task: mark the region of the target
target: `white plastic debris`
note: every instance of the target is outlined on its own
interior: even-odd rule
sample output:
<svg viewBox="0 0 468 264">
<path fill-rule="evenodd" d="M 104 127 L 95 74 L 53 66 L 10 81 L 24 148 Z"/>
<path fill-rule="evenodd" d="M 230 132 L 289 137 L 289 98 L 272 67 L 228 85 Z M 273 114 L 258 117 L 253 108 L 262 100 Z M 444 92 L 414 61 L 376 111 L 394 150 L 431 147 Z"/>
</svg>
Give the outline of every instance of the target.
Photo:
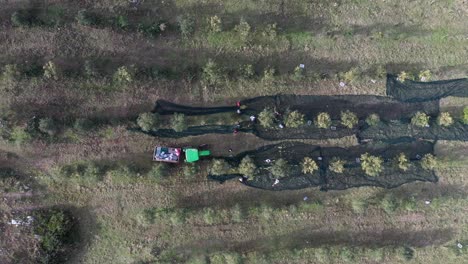
<svg viewBox="0 0 468 264">
<path fill-rule="evenodd" d="M 341 82 L 339 83 L 340 87 L 345 87 L 346 85 L 346 83 L 345 82 Z"/>
<path fill-rule="evenodd" d="M 356 159 L 356 163 L 361 163 L 361 162 L 360 158 L 356 158 L 355 161 Z"/>
<path fill-rule="evenodd" d="M 457 243 L 457 247 L 460 249 L 464 248 L 462 247 L 464 246 L 460 243 Z"/>
<path fill-rule="evenodd" d="M 425 203 L 427 205 L 428 205 L 432 202 L 430 200 L 426 200 Z"/>
<path fill-rule="evenodd" d="M 299 64 L 299 67 L 302 69 L 306 68 L 305 67 L 305 65 L 303 64 Z"/>
<path fill-rule="evenodd" d="M 279 184 L 279 180 L 277 179 L 276 178 L 272 186 L 274 186 L 278 184 Z"/>
<path fill-rule="evenodd" d="M 265 162 L 267 163 L 271 163 L 271 159 L 266 159 Z"/>
<path fill-rule="evenodd" d="M 10 221 L 11 226 L 12 225 L 18 226 L 20 225 L 24 222 L 22 221 L 18 219 L 19 220 L 13 219 Z"/>
<path fill-rule="evenodd" d="M 376 82 L 376 80 L 372 79 L 371 80 L 371 81 L 374 85 Z"/>
</svg>

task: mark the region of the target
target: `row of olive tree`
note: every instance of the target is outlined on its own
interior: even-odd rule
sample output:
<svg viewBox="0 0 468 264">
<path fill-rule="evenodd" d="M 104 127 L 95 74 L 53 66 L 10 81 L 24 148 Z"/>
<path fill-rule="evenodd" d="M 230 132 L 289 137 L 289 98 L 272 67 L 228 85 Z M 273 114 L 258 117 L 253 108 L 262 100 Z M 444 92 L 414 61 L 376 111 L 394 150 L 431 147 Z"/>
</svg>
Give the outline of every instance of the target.
<svg viewBox="0 0 468 264">
<path fill-rule="evenodd" d="M 148 113 L 141 113 L 137 119 L 137 124 L 141 129 L 143 131 L 148 132 L 155 131 L 162 127 L 162 123 L 161 118 L 159 114 L 155 113 L 148 112 Z M 187 128 L 187 121 L 185 115 L 181 113 L 176 113 L 171 116 L 170 122 L 170 126 L 174 131 L 179 132 L 185 131 Z"/>
</svg>

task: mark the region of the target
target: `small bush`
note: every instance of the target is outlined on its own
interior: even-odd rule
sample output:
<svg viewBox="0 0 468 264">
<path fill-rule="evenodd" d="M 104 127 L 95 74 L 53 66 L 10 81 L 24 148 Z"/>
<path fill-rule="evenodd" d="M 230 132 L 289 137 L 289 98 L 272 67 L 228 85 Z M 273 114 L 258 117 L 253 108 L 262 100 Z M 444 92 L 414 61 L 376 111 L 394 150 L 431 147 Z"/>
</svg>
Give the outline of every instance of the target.
<svg viewBox="0 0 468 264">
<path fill-rule="evenodd" d="M 430 117 L 424 113 L 419 111 L 412 117 L 411 122 L 411 124 L 418 127 L 425 127 L 429 126 L 429 121 Z"/>
<path fill-rule="evenodd" d="M 239 204 L 236 204 L 236 205 L 232 207 L 230 211 L 231 213 L 231 220 L 236 223 L 240 223 L 244 221 L 245 215 L 245 214 Z"/>
<path fill-rule="evenodd" d="M 453 119 L 449 112 L 441 112 L 437 119 L 437 121 L 438 125 L 447 127 L 453 124 Z"/>
<path fill-rule="evenodd" d="M 24 27 L 31 26 L 33 22 L 34 19 L 31 14 L 28 10 L 18 10 L 20 11 L 15 11 L 11 16 L 11 21 L 13 26 L 16 27 Z"/>
<path fill-rule="evenodd" d="M 388 214 L 395 212 L 399 205 L 397 199 L 391 194 L 386 194 L 383 198 L 380 203 L 380 207 Z"/>
<path fill-rule="evenodd" d="M 363 213 L 367 207 L 367 202 L 363 199 L 362 199 L 355 198 L 351 200 L 351 204 L 352 210 L 356 213 Z"/>
<path fill-rule="evenodd" d="M 273 110 L 270 108 L 264 108 L 259 114 L 258 119 L 261 126 L 267 128 L 273 128 L 274 126 L 275 115 Z"/>
<path fill-rule="evenodd" d="M 79 11 L 78 12 L 75 18 L 79 25 L 89 26 L 97 24 L 97 20 L 95 16 L 94 16 L 86 10 L 84 9 L 83 9 Z"/>
<path fill-rule="evenodd" d="M 313 159 L 309 157 L 305 157 L 302 162 L 301 167 L 302 165 L 302 171 L 304 174 L 308 174 L 308 173 L 312 174 L 313 172 L 318 170 L 319 168 L 317 164 Z"/>
<path fill-rule="evenodd" d="M 378 114 L 372 113 L 374 114 L 371 114 L 367 117 L 365 121 L 366 121 L 366 123 L 370 126 L 375 126 L 380 122 L 380 118 Z"/>
<path fill-rule="evenodd" d="M 21 74 L 17 65 L 15 64 L 9 64 L 5 65 L 1 76 L 1 80 L 4 81 L 13 81 L 19 79 Z"/>
<path fill-rule="evenodd" d="M 295 81 L 299 81 L 303 79 L 304 77 L 304 69 L 298 66 L 296 67 L 295 68 L 293 74 L 291 78 Z"/>
<path fill-rule="evenodd" d="M 424 155 L 420 162 L 422 168 L 426 170 L 432 170 L 435 168 L 436 168 L 438 162 L 435 156 L 431 154 L 427 154 L 425 155 Z"/>
<path fill-rule="evenodd" d="M 80 118 L 76 119 L 73 125 L 73 128 L 78 132 L 83 133 L 88 131 L 92 128 L 93 124 L 94 123 L 90 120 L 86 118 Z"/>
<path fill-rule="evenodd" d="M 159 123 L 159 115 L 157 114 L 152 113 L 148 112 L 149 113 L 144 113 L 140 114 L 137 120 L 137 124 L 143 131 L 147 132 L 155 130 L 157 130 L 157 127 Z"/>
<path fill-rule="evenodd" d="M 329 114 L 324 112 L 320 112 L 322 113 L 319 113 L 315 121 L 316 126 L 319 128 L 327 128 L 331 126 L 331 119 Z"/>
<path fill-rule="evenodd" d="M 409 168 L 410 164 L 405 154 L 404 153 L 400 153 L 399 155 L 395 157 L 394 161 L 396 168 L 397 168 L 403 171 L 407 171 Z"/>
<path fill-rule="evenodd" d="M 268 24 L 264 30 L 262 32 L 262 36 L 272 41 L 276 38 L 278 33 L 277 32 L 277 24 L 275 23 L 271 24 Z"/>
<path fill-rule="evenodd" d="M 397 80 L 403 83 L 407 80 L 412 80 L 414 79 L 412 75 L 410 73 L 403 71 L 401 72 L 397 75 Z"/>
<path fill-rule="evenodd" d="M 147 176 L 151 178 L 158 179 L 160 179 L 164 178 L 167 174 L 168 173 L 168 169 L 167 164 L 160 162 L 154 164 L 151 169 L 148 173 Z"/>
<path fill-rule="evenodd" d="M 127 17 L 122 15 L 120 15 L 115 18 L 115 25 L 119 28 L 123 30 L 126 30 L 130 25 Z"/>
<path fill-rule="evenodd" d="M 377 176 L 381 171 L 382 173 L 382 166 L 383 162 L 382 158 L 375 156 L 370 155 L 367 153 L 361 155 L 361 167 L 365 173 L 369 176 Z"/>
<path fill-rule="evenodd" d="M 357 116 L 356 114 L 349 111 L 349 110 L 345 110 L 347 111 L 341 112 L 341 124 L 351 129 L 352 128 L 356 125 L 357 125 L 358 121 L 359 121 Z"/>
<path fill-rule="evenodd" d="M 17 126 L 13 128 L 10 134 L 10 140 L 14 142 L 18 145 L 21 145 L 31 140 L 31 136 L 23 127 Z"/>
<path fill-rule="evenodd" d="M 203 218 L 204 222 L 208 225 L 212 225 L 221 221 L 220 216 L 216 211 L 211 208 L 208 207 L 203 210 Z"/>
<path fill-rule="evenodd" d="M 249 64 L 242 65 L 239 70 L 239 73 L 242 78 L 248 79 L 252 78 L 255 74 L 255 73 L 253 65 Z"/>
<path fill-rule="evenodd" d="M 51 61 L 49 61 L 43 66 L 44 76 L 47 80 L 48 79 L 58 80 L 58 71 L 56 65 Z"/>
<path fill-rule="evenodd" d="M 202 76 L 202 80 L 205 85 L 211 85 L 209 86 L 219 85 L 224 78 L 224 74 L 220 68 L 213 60 L 209 59 L 205 66 L 203 68 Z"/>
<path fill-rule="evenodd" d="M 220 175 L 227 174 L 230 168 L 229 164 L 224 160 L 222 159 L 216 159 L 214 160 L 213 160 L 211 165 L 210 174 L 215 175 Z"/>
<path fill-rule="evenodd" d="M 175 130 L 173 131 L 180 132 L 185 131 L 187 128 L 187 123 L 185 115 L 181 113 L 174 113 L 171 119 L 171 128 Z"/>
<path fill-rule="evenodd" d="M 176 18 L 178 23 L 179 29 L 183 38 L 187 38 L 191 36 L 195 31 L 195 23 L 194 19 L 190 16 L 186 15 L 183 15 Z"/>
<path fill-rule="evenodd" d="M 418 75 L 420 81 L 425 82 L 426 82 L 431 80 L 432 76 L 431 72 L 428 70 L 423 70 L 425 71 L 421 71 Z"/>
<path fill-rule="evenodd" d="M 237 32 L 241 40 L 245 42 L 248 41 L 250 33 L 251 27 L 242 17 L 239 24 L 235 26 L 234 30 Z"/>
<path fill-rule="evenodd" d="M 275 78 L 275 72 L 276 72 L 274 68 L 269 67 L 265 69 L 263 73 L 262 82 L 265 84 L 270 85 L 274 82 Z"/>
<path fill-rule="evenodd" d="M 305 124 L 304 114 L 301 113 L 296 110 L 294 111 L 288 111 L 290 110 L 286 111 L 284 120 L 285 124 L 287 127 L 296 128 L 301 126 Z"/>
<path fill-rule="evenodd" d="M 245 176 L 254 178 L 255 174 L 257 168 L 253 160 L 253 159 L 248 156 L 245 156 L 241 161 L 239 165 L 239 173 Z"/>
<path fill-rule="evenodd" d="M 463 110 L 463 122 L 464 124 L 468 124 L 468 106 L 465 106 Z"/>
<path fill-rule="evenodd" d="M 285 160 L 281 158 L 277 160 L 276 160 L 273 165 L 270 169 L 271 174 L 275 177 L 278 178 L 284 177 L 286 176 L 289 169 L 289 165 L 286 160 Z"/>
<path fill-rule="evenodd" d="M 217 33 L 222 31 L 222 22 L 220 18 L 217 15 L 209 17 L 209 21 L 210 31 L 214 33 Z"/>
<path fill-rule="evenodd" d="M 38 127 L 40 131 L 49 135 L 50 136 L 54 136 L 58 131 L 58 127 L 54 120 L 50 118 L 43 118 L 39 120 L 39 125 Z"/>
<path fill-rule="evenodd" d="M 131 70 L 125 66 L 122 66 L 118 68 L 114 74 L 113 77 L 114 82 L 119 85 L 123 85 L 131 83 L 133 80 L 133 74 Z"/>
<path fill-rule="evenodd" d="M 198 173 L 199 171 L 199 166 L 197 164 L 193 163 L 188 163 L 183 166 L 183 174 L 186 178 L 191 177 L 192 177 Z"/>
<path fill-rule="evenodd" d="M 329 170 L 335 173 L 343 173 L 344 171 L 344 166 L 345 162 L 344 161 L 337 158 L 332 158 L 329 165 Z"/>
<path fill-rule="evenodd" d="M 352 83 L 358 79 L 360 74 L 358 69 L 357 68 L 353 68 L 343 74 L 343 77 L 342 77 L 346 83 Z"/>
</svg>

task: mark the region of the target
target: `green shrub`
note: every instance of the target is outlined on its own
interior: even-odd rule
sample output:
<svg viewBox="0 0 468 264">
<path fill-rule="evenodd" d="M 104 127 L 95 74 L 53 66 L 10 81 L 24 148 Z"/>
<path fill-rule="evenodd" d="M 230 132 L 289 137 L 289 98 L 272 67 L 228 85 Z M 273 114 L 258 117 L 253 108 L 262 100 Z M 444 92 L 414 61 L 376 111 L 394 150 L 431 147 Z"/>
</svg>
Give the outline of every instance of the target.
<svg viewBox="0 0 468 264">
<path fill-rule="evenodd" d="M 120 15 L 115 18 L 115 23 L 117 27 L 123 30 L 126 30 L 130 25 L 127 17 L 122 15 Z"/>
<path fill-rule="evenodd" d="M 157 130 L 157 127 L 159 123 L 159 115 L 157 114 L 152 113 L 148 112 L 149 113 L 143 113 L 138 116 L 137 120 L 137 124 L 143 131 L 147 132 L 155 130 Z"/>
<path fill-rule="evenodd" d="M 400 153 L 399 155 L 395 157 L 394 162 L 397 168 L 403 171 L 407 171 L 409 168 L 410 164 L 405 154 L 404 153 Z"/>
<path fill-rule="evenodd" d="M 381 171 L 382 173 L 382 165 L 383 161 L 382 158 L 365 153 L 361 155 L 361 167 L 365 173 L 369 176 L 377 176 Z"/>
<path fill-rule="evenodd" d="M 277 32 L 277 24 L 275 23 L 271 24 L 268 24 L 262 32 L 262 36 L 272 41 L 276 39 L 278 33 Z"/>
<path fill-rule="evenodd" d="M 299 81 L 303 79 L 304 77 L 304 69 L 298 66 L 296 67 L 295 68 L 293 74 L 291 78 L 295 81 Z"/>
<path fill-rule="evenodd" d="M 329 166 L 329 170 L 335 173 L 343 173 L 344 171 L 344 166 L 345 162 L 344 161 L 339 159 L 339 158 L 334 157 L 330 162 Z"/>
<path fill-rule="evenodd" d="M 214 33 L 217 33 L 222 31 L 222 22 L 220 18 L 217 15 L 209 17 L 209 21 L 210 31 Z"/>
<path fill-rule="evenodd" d="M 114 74 L 113 77 L 114 82 L 119 85 L 123 85 L 131 83 L 133 80 L 133 74 L 131 70 L 125 66 L 122 66 L 118 68 Z"/>
<path fill-rule="evenodd" d="M 311 174 L 315 171 L 319 169 L 318 165 L 317 164 L 313 159 L 309 157 L 305 157 L 302 162 L 301 164 L 302 168 L 302 172 L 305 174 L 311 173 L 309 174 Z"/>
<path fill-rule="evenodd" d="M 89 26 L 97 24 L 97 20 L 95 16 L 94 16 L 86 10 L 85 9 L 79 10 L 75 18 L 79 25 Z"/>
<path fill-rule="evenodd" d="M 264 70 L 262 80 L 262 82 L 267 85 L 270 85 L 274 82 L 275 78 L 275 72 L 276 72 L 274 68 L 268 67 Z"/>
<path fill-rule="evenodd" d="M 380 202 L 380 207 L 388 214 L 395 212 L 399 205 L 397 199 L 391 194 L 386 194 L 382 199 Z"/>
<path fill-rule="evenodd" d="M 174 113 L 172 117 L 171 118 L 171 128 L 175 130 L 173 131 L 180 132 L 185 131 L 187 128 L 187 123 L 185 115 L 181 113 Z"/>
<path fill-rule="evenodd" d="M 209 208 L 204 208 L 203 213 L 203 218 L 204 222 L 208 225 L 212 225 L 221 222 L 221 218 L 219 214 L 214 210 L 213 209 L 208 207 Z"/>
<path fill-rule="evenodd" d="M 435 168 L 436 168 L 438 162 L 436 158 L 436 157 L 431 154 L 428 154 L 424 155 L 420 162 L 422 168 L 428 170 L 432 170 Z"/>
<path fill-rule="evenodd" d="M 304 114 L 301 113 L 296 110 L 294 111 L 287 110 L 285 114 L 284 120 L 286 127 L 295 128 L 302 126 L 305 122 L 305 119 Z"/>
<path fill-rule="evenodd" d="M 233 206 L 230 211 L 231 213 L 231 220 L 235 223 L 240 223 L 244 221 L 245 215 L 245 214 L 239 204 L 237 204 Z"/>
<path fill-rule="evenodd" d="M 186 263 L 189 264 L 209 264 L 208 260 L 206 256 L 193 256 L 189 259 L 188 259 Z"/>
<path fill-rule="evenodd" d="M 285 177 L 287 174 L 289 169 L 289 165 L 286 160 L 285 160 L 281 158 L 277 160 L 276 160 L 270 169 L 271 174 L 275 177 L 278 178 Z"/>
<path fill-rule="evenodd" d="M 178 23 L 179 29 L 183 38 L 187 38 L 192 35 L 195 31 L 195 23 L 194 19 L 190 16 L 186 15 L 183 15 L 176 18 Z"/>
<path fill-rule="evenodd" d="M 28 10 L 20 10 L 12 13 L 11 18 L 12 25 L 15 27 L 24 27 L 31 26 L 33 22 L 34 19 L 31 14 Z"/>
<path fill-rule="evenodd" d="M 8 64 L 4 66 L 3 71 L 1 76 L 1 80 L 3 81 L 7 81 L 10 82 L 19 79 L 21 74 L 17 65 L 15 64 Z"/>
<path fill-rule="evenodd" d="M 447 127 L 453 124 L 453 119 L 450 114 L 451 113 L 445 112 L 441 112 L 437 119 L 437 121 L 438 125 Z"/>
<path fill-rule="evenodd" d="M 215 175 L 220 175 L 227 174 L 230 168 L 229 164 L 224 160 L 222 159 L 216 159 L 214 160 L 213 160 L 211 165 L 210 174 Z"/>
<path fill-rule="evenodd" d="M 236 25 L 234 29 L 238 34 L 240 39 L 245 42 L 249 40 L 249 37 L 251 28 L 249 24 L 248 24 L 242 17 L 238 25 Z"/>
<path fill-rule="evenodd" d="M 58 80 L 58 71 L 56 65 L 51 61 L 49 61 L 43 66 L 44 76 L 47 80 L 48 79 Z"/>
<path fill-rule="evenodd" d="M 54 136 L 58 131 L 58 127 L 54 120 L 50 118 L 42 118 L 41 120 L 40 118 L 38 129 L 42 132 L 47 134 L 50 136 Z"/>
<path fill-rule="evenodd" d="M 363 213 L 367 207 L 367 202 L 363 199 L 355 198 L 351 200 L 351 206 L 352 210 L 356 213 Z"/>
<path fill-rule="evenodd" d="M 331 126 L 331 119 L 329 114 L 324 112 L 320 112 L 322 113 L 319 113 L 315 121 L 316 126 L 319 128 L 327 128 Z"/>
<path fill-rule="evenodd" d="M 14 126 L 10 134 L 10 140 L 14 142 L 18 145 L 21 145 L 31 140 L 31 136 L 24 128 L 19 126 Z"/>
<path fill-rule="evenodd" d="M 412 211 L 416 210 L 417 205 L 416 201 L 414 197 L 410 197 L 409 199 L 406 199 L 401 202 L 401 206 L 404 210 L 408 211 Z"/>
<path fill-rule="evenodd" d="M 411 120 L 411 124 L 415 126 L 422 127 L 426 127 L 429 125 L 429 121 L 430 117 L 429 116 L 422 112 L 418 111 L 412 118 Z"/>
<path fill-rule="evenodd" d="M 425 71 L 420 71 L 420 73 L 418 75 L 420 81 L 426 82 L 431 80 L 432 76 L 431 72 L 428 70 L 423 70 Z"/>
<path fill-rule="evenodd" d="M 244 64 L 246 65 L 242 65 L 239 70 L 239 73 L 242 78 L 248 79 L 252 78 L 255 74 L 255 73 L 253 65 L 249 64 Z"/>
<path fill-rule="evenodd" d="M 407 80 L 413 80 L 414 78 L 410 73 L 403 71 L 401 72 L 397 75 L 397 80 L 403 83 L 404 82 Z"/>
<path fill-rule="evenodd" d="M 102 177 L 104 172 L 102 168 L 95 163 L 91 162 L 87 164 L 86 163 L 86 167 L 83 172 L 82 175 L 86 178 L 94 180 L 101 180 Z"/>
<path fill-rule="evenodd" d="M 210 86 L 219 85 L 222 81 L 224 79 L 224 75 L 221 69 L 220 68 L 213 60 L 209 59 L 205 66 L 203 67 L 202 78 L 203 83 Z"/>
<path fill-rule="evenodd" d="M 365 122 L 370 126 L 375 126 L 380 122 L 380 118 L 378 114 L 372 113 L 374 114 L 370 114 L 366 119 Z"/>
<path fill-rule="evenodd" d="M 86 118 L 79 118 L 77 119 L 76 119 L 73 125 L 73 128 L 78 132 L 79 132 L 83 133 L 88 131 L 92 128 L 93 124 L 94 123 L 90 120 Z"/>
<path fill-rule="evenodd" d="M 273 128 L 274 126 L 275 115 L 273 110 L 270 108 L 264 108 L 259 114 L 258 119 L 261 126 L 267 128 Z"/>
<path fill-rule="evenodd" d="M 413 259 L 414 258 L 414 254 L 415 252 L 412 248 L 408 247 L 404 247 L 403 250 L 403 256 L 406 261 L 409 261 Z"/>
<path fill-rule="evenodd" d="M 151 169 L 148 173 L 147 176 L 155 179 L 161 179 L 167 176 L 168 170 L 167 164 L 160 162 L 158 162 L 153 165 Z"/>
<path fill-rule="evenodd" d="M 468 106 L 465 106 L 463 110 L 463 122 L 464 124 L 468 124 Z"/>
<path fill-rule="evenodd" d="M 198 174 L 199 170 L 199 166 L 197 164 L 193 163 L 188 163 L 183 166 L 183 175 L 188 178 L 188 177 L 192 177 L 197 174 Z"/>
<path fill-rule="evenodd" d="M 357 116 L 356 114 L 351 112 L 349 110 L 345 110 L 347 111 L 341 112 L 341 124 L 349 128 L 353 128 L 358 122 L 359 121 Z"/>
<path fill-rule="evenodd" d="M 352 83 L 358 79 L 360 74 L 358 69 L 357 68 L 353 68 L 343 74 L 343 80 L 347 83 Z"/>
<path fill-rule="evenodd" d="M 245 176 L 253 178 L 255 175 L 256 170 L 257 168 L 252 158 L 248 156 L 245 156 L 241 161 L 238 169 L 240 174 L 244 175 Z"/>
</svg>

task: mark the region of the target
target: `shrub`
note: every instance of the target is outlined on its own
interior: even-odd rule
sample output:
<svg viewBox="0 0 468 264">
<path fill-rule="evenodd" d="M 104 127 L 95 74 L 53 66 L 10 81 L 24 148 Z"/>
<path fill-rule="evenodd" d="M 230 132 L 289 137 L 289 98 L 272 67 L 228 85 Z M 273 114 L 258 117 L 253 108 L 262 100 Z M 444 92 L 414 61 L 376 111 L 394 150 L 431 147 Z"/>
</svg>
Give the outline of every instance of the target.
<svg viewBox="0 0 468 264">
<path fill-rule="evenodd" d="M 464 124 L 468 124 L 468 106 L 465 106 L 463 110 L 463 122 Z"/>
<path fill-rule="evenodd" d="M 413 77 L 410 73 L 404 71 L 400 72 L 397 76 L 397 80 L 403 83 L 404 82 L 407 80 L 412 80 L 413 78 Z"/>
<path fill-rule="evenodd" d="M 53 136 L 54 135 L 58 132 L 58 128 L 57 125 L 53 119 L 49 118 L 43 118 L 39 120 L 39 125 L 38 127 L 40 131 L 49 135 L 49 136 Z"/>
<path fill-rule="evenodd" d="M 384 66 L 380 65 L 376 67 L 375 72 L 375 77 L 378 78 L 382 78 L 386 77 L 387 73 L 387 72 Z"/>
<path fill-rule="evenodd" d="M 414 258 L 414 254 L 415 252 L 412 248 L 408 247 L 404 247 L 403 249 L 403 253 L 402 253 L 405 260 L 408 261 L 412 260 Z"/>
<path fill-rule="evenodd" d="M 18 10 L 20 11 L 15 11 L 11 16 L 11 21 L 13 26 L 16 27 L 22 27 L 31 26 L 33 18 L 28 10 Z"/>
<path fill-rule="evenodd" d="M 88 77 L 89 78 L 96 77 L 98 75 L 97 72 L 96 68 L 92 61 L 88 60 L 87 59 L 84 63 L 83 68 L 83 72 L 84 76 Z"/>
<path fill-rule="evenodd" d="M 404 153 L 400 153 L 399 155 L 395 157 L 394 162 L 397 168 L 403 171 L 407 171 L 408 170 L 410 165 L 408 160 L 405 154 Z"/>
<path fill-rule="evenodd" d="M 89 26 L 97 24 L 97 19 L 90 13 L 87 10 L 83 9 L 81 10 L 79 10 L 75 18 L 79 25 Z"/>
<path fill-rule="evenodd" d="M 138 116 L 137 120 L 137 124 L 143 131 L 148 132 L 154 130 L 156 130 L 159 123 L 159 115 L 157 114 L 152 113 L 148 112 L 149 113 L 143 113 Z"/>
<path fill-rule="evenodd" d="M 357 68 L 353 68 L 343 74 L 343 78 L 346 83 L 351 83 L 355 81 L 359 78 L 359 70 Z"/>
<path fill-rule="evenodd" d="M 274 124 L 275 115 L 273 110 L 270 108 L 264 108 L 259 114 L 258 119 L 261 126 L 267 128 L 273 128 Z"/>
<path fill-rule="evenodd" d="M 239 205 L 240 204 L 237 204 L 233 206 L 230 211 L 231 211 L 231 220 L 236 223 L 239 223 L 244 221 L 245 215 L 242 209 Z"/>
<path fill-rule="evenodd" d="M 167 174 L 168 173 L 168 169 L 167 164 L 160 162 L 154 164 L 151 169 L 147 174 L 147 176 L 156 179 L 160 179 L 164 178 Z"/>
<path fill-rule="evenodd" d="M 292 77 L 293 80 L 298 81 L 302 80 L 304 77 L 304 69 L 298 66 L 296 67 L 295 67 Z"/>
<path fill-rule="evenodd" d="M 216 159 L 212 161 L 212 162 L 210 170 L 210 174 L 215 175 L 220 175 L 227 174 L 230 168 L 229 164 L 224 160 L 222 159 Z"/>
<path fill-rule="evenodd" d="M 8 82 L 16 80 L 20 78 L 20 72 L 17 65 L 15 64 L 9 64 L 5 65 L 1 76 L 1 80 L 4 81 L 8 81 Z"/>
<path fill-rule="evenodd" d="M 436 167 L 438 162 L 437 161 L 436 157 L 431 154 L 427 154 L 425 155 L 424 155 L 420 162 L 423 169 L 430 170 L 434 169 Z"/>
<path fill-rule="evenodd" d="M 115 22 L 116 26 L 123 30 L 126 30 L 129 26 L 130 25 L 127 17 L 122 15 L 120 15 L 116 17 Z"/>
<path fill-rule="evenodd" d="M 317 127 L 320 128 L 327 128 L 331 126 L 331 119 L 329 114 L 324 112 L 320 112 L 322 113 L 319 113 L 315 121 Z"/>
<path fill-rule="evenodd" d="M 239 165 L 239 173 L 245 176 L 255 177 L 256 166 L 252 158 L 248 156 L 245 156 L 241 161 Z"/>
<path fill-rule="evenodd" d="M 133 73 L 125 66 L 120 66 L 116 71 L 113 76 L 113 80 L 119 85 L 122 85 L 130 83 L 133 81 Z"/>
<path fill-rule="evenodd" d="M 255 74 L 255 72 L 253 66 L 254 65 L 249 64 L 245 64 L 239 69 L 239 73 L 242 78 L 248 79 L 252 78 Z"/>
<path fill-rule="evenodd" d="M 411 120 L 411 124 L 415 126 L 422 127 L 426 127 L 429 125 L 429 121 L 430 117 L 429 116 L 422 112 L 418 111 L 412 118 Z"/>
<path fill-rule="evenodd" d="M 10 140 L 14 142 L 18 145 L 24 144 L 30 140 L 31 140 L 31 136 L 23 127 L 17 126 L 13 128 L 10 134 Z"/>
<path fill-rule="evenodd" d="M 420 71 L 419 75 L 418 73 L 419 80 L 425 82 L 431 80 L 432 76 L 431 72 L 428 70 L 423 70 L 425 71 Z"/>
<path fill-rule="evenodd" d="M 380 118 L 378 114 L 372 113 L 374 114 L 370 114 L 366 119 L 365 122 L 370 126 L 375 126 L 380 122 Z"/>
<path fill-rule="evenodd" d="M 441 112 L 437 119 L 437 121 L 438 125 L 447 127 L 453 124 L 453 119 L 450 114 L 451 113 L 445 112 Z"/>
<path fill-rule="evenodd" d="M 79 118 L 75 120 L 73 127 L 76 131 L 81 132 L 86 132 L 92 128 L 93 124 L 94 123 L 90 120 L 85 118 Z"/>
<path fill-rule="evenodd" d="M 314 171 L 318 170 L 318 166 L 316 162 L 311 158 L 309 157 L 305 157 L 302 162 L 301 167 L 302 165 L 302 171 L 304 174 L 308 174 L 308 173 L 312 174 Z"/>
<path fill-rule="evenodd" d="M 45 78 L 50 79 L 57 80 L 58 78 L 58 73 L 56 65 L 52 61 L 48 61 L 43 67 L 44 75 Z"/>
<path fill-rule="evenodd" d="M 294 111 L 288 111 L 290 110 L 286 111 L 284 120 L 285 124 L 287 127 L 296 128 L 302 125 L 304 125 L 305 120 L 304 118 L 304 114 L 301 113 L 296 110 Z"/>
<path fill-rule="evenodd" d="M 369 176 L 377 176 L 381 171 L 382 173 L 382 165 L 383 161 L 382 158 L 365 153 L 361 155 L 361 167 L 365 173 Z"/>
<path fill-rule="evenodd" d="M 344 171 L 344 166 L 345 162 L 344 161 L 337 158 L 332 158 L 329 165 L 329 170 L 335 173 L 343 173 Z"/>
<path fill-rule="evenodd" d="M 262 31 L 262 35 L 272 41 L 277 37 L 277 24 L 275 23 L 271 24 L 268 24 L 264 30 Z"/>
<path fill-rule="evenodd" d="M 251 28 L 249 24 L 242 18 L 239 24 L 235 26 L 234 30 L 238 33 L 241 40 L 245 42 L 246 41 L 248 40 L 250 33 Z"/>
<path fill-rule="evenodd" d="M 349 128 L 353 128 L 358 122 L 358 118 L 356 114 L 351 112 L 348 110 L 344 111 L 346 112 L 341 112 L 341 124 Z"/>
<path fill-rule="evenodd" d="M 361 199 L 355 198 L 351 200 L 351 204 L 352 210 L 356 213 L 362 213 L 367 208 L 367 204 L 365 200 L 363 199 Z"/>
<path fill-rule="evenodd" d="M 175 130 L 173 131 L 180 132 L 181 132 L 187 129 L 187 123 L 185 115 L 181 113 L 174 113 L 172 117 L 171 118 L 171 128 Z"/>
<path fill-rule="evenodd" d="M 195 24 L 194 20 L 191 16 L 185 15 L 183 15 L 176 18 L 178 23 L 179 29 L 183 38 L 187 38 L 193 34 L 195 30 Z"/>
<path fill-rule="evenodd" d="M 286 176 L 289 169 L 289 166 L 286 160 L 285 160 L 281 158 L 277 160 L 276 160 L 270 170 L 271 173 L 274 177 L 279 178 Z"/>
<path fill-rule="evenodd" d="M 220 18 L 216 15 L 209 18 L 210 31 L 216 33 L 221 32 L 222 30 L 222 23 Z"/>
<path fill-rule="evenodd" d="M 220 222 L 220 215 L 211 208 L 208 207 L 203 210 L 203 219 L 206 224 L 211 225 L 215 224 L 216 223 Z"/>
<path fill-rule="evenodd" d="M 274 82 L 275 78 L 275 69 L 270 67 L 269 67 L 265 69 L 263 73 L 262 82 L 265 84 L 272 84 Z"/>
<path fill-rule="evenodd" d="M 218 85 L 223 79 L 223 73 L 220 68 L 213 60 L 209 59 L 205 66 L 203 68 L 202 77 L 202 81 L 203 81 L 205 85 Z"/>
<path fill-rule="evenodd" d="M 197 164 L 193 163 L 188 163 L 183 166 L 183 175 L 186 177 L 192 177 L 198 173 L 199 172 L 199 168 Z"/>
<path fill-rule="evenodd" d="M 392 213 L 397 209 L 399 205 L 397 199 L 391 194 L 386 194 L 380 202 L 380 206 L 387 214 L 391 214 Z"/>
</svg>

